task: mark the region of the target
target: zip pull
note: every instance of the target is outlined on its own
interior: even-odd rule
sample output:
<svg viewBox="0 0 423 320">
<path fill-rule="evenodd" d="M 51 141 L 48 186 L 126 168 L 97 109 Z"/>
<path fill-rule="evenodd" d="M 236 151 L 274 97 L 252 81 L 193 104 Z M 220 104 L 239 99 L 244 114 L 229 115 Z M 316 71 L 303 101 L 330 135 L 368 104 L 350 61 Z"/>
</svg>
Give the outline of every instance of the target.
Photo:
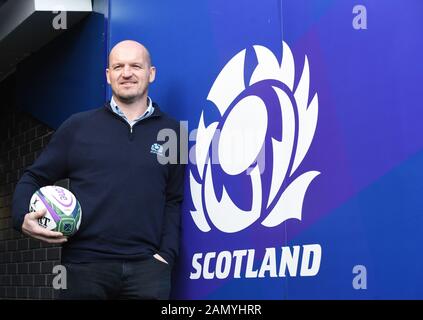
<svg viewBox="0 0 423 320">
<path fill-rule="evenodd" d="M 133 126 L 130 125 L 130 127 L 129 140 L 132 141 L 133 139 Z"/>
</svg>

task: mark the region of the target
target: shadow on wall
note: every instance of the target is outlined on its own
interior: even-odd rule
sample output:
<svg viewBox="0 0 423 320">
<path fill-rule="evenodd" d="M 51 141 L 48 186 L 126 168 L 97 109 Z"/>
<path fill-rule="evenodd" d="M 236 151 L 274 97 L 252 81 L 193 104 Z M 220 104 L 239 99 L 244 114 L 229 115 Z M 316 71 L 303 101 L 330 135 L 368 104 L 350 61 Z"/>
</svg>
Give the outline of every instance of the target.
<svg viewBox="0 0 423 320">
<path fill-rule="evenodd" d="M 18 92 L 17 99 L 17 105 L 22 109 L 53 128 L 57 128 L 64 120 L 74 113 L 99 107 L 105 102 L 105 73 L 106 59 L 105 20 L 102 14 L 92 13 L 71 29 L 59 36 L 53 41 L 26 59 L 17 66 L 16 75 Z"/>
</svg>

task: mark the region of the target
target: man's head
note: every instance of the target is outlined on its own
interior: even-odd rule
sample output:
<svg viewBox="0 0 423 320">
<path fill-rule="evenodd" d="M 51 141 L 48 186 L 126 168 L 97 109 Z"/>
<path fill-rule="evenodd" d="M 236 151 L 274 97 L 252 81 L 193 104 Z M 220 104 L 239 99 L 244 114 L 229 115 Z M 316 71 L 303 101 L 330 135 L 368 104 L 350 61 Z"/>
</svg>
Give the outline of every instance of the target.
<svg viewBox="0 0 423 320">
<path fill-rule="evenodd" d="M 130 104 L 146 96 L 148 92 L 148 85 L 154 81 L 156 69 L 151 64 L 150 54 L 146 48 L 138 42 L 130 40 L 125 40 L 115 45 L 109 55 L 109 64 L 106 73 L 107 81 L 111 86 L 114 96 L 123 102 Z"/>
</svg>

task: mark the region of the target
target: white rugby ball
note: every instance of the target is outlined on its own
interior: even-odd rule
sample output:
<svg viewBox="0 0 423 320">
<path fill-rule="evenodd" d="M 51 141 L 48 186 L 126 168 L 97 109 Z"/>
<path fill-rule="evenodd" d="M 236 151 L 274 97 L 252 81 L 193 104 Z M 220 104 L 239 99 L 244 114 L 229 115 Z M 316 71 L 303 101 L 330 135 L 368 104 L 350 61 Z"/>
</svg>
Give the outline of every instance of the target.
<svg viewBox="0 0 423 320">
<path fill-rule="evenodd" d="M 36 191 L 31 197 L 29 209 L 30 212 L 39 211 L 45 208 L 47 209 L 45 216 L 39 219 L 39 225 L 49 230 L 57 231 L 62 233 L 66 236 L 71 236 L 79 229 L 81 222 L 82 214 L 82 210 L 79 202 L 73 194 L 67 189 L 57 186 L 45 186 Z"/>
</svg>

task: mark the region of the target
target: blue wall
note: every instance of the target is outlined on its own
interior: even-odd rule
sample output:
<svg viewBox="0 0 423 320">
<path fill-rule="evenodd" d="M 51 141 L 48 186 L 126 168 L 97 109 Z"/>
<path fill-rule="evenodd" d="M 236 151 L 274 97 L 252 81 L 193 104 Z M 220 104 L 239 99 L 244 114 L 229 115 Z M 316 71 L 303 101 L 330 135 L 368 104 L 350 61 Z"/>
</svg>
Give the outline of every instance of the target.
<svg viewBox="0 0 423 320">
<path fill-rule="evenodd" d="M 227 1 L 195 1 L 111 0 L 110 5 L 110 19 L 109 48 L 119 41 L 128 38 L 140 41 L 150 49 L 159 74 L 149 93 L 164 109 L 179 120 L 189 120 L 189 130 L 198 128 L 202 112 L 206 127 L 215 121 L 220 128 L 224 127 L 230 111 L 220 114 L 215 102 L 207 98 L 217 76 L 235 55 L 246 48 L 243 68 L 244 90 L 233 102 L 228 110 L 248 96 L 256 95 L 266 102 L 268 125 L 267 138 L 282 139 L 277 130 L 280 104 L 269 88 L 280 87 L 294 102 L 293 94 L 281 82 L 263 81 L 258 85 L 251 85 L 250 80 L 259 61 L 252 46 L 260 45 L 269 49 L 279 63 L 284 55 L 282 41 L 292 50 L 295 66 L 294 91 L 298 88 L 306 55 L 310 66 L 309 104 L 316 92 L 318 96 L 318 120 L 312 143 L 296 172 L 282 183 L 281 192 L 303 172 L 321 172 L 308 186 L 303 202 L 301 219 L 289 219 L 273 227 L 265 227 L 262 223 L 270 210 L 263 204 L 260 218 L 247 228 L 231 233 L 224 232 L 215 224 L 209 198 L 204 198 L 206 179 L 194 164 L 189 164 L 186 198 L 183 215 L 183 237 L 181 258 L 175 277 L 174 297 L 195 299 L 212 298 L 264 298 L 268 299 L 327 298 L 365 299 L 374 298 L 423 298 L 421 272 L 423 260 L 419 253 L 423 226 L 421 193 L 423 186 L 421 177 L 423 134 L 420 124 L 422 93 L 419 87 L 423 79 L 420 57 L 423 47 L 423 38 L 418 35 L 423 28 L 421 16 L 423 5 L 419 0 L 359 1 L 367 10 L 367 30 L 356 30 L 352 27 L 354 1 L 307 0 Z M 234 277 L 234 259 L 228 277 L 209 279 L 189 279 L 195 271 L 192 260 L 195 253 L 219 252 L 246 249 L 255 249 L 254 267 L 259 268 L 263 261 L 265 248 L 292 247 L 318 243 L 322 250 L 320 269 L 316 275 L 308 277 L 295 276 L 273 277 L 269 271 L 261 278 Z M 252 182 L 244 175 L 229 176 L 218 166 L 210 166 L 214 178 L 212 185 L 220 202 L 223 186 L 239 209 L 250 210 L 253 195 Z M 210 232 L 202 232 L 192 218 L 198 207 L 190 190 L 194 181 L 201 187 L 200 200 Z M 268 196 L 273 174 L 268 171 L 274 164 L 267 156 L 273 152 L 271 147 L 266 158 L 266 169 L 261 175 L 261 191 L 264 198 Z M 367 270 L 367 289 L 353 289 L 354 265 L 364 265 Z M 301 122 L 300 115 L 295 110 L 297 144 Z M 213 258 L 210 271 L 217 264 Z M 224 211 L 230 220 L 232 212 Z M 275 258 L 281 259 L 278 250 Z"/>
<path fill-rule="evenodd" d="M 104 104 L 106 97 L 105 68 L 106 64 L 106 27 L 105 16 L 100 13 L 93 13 L 45 46 L 18 65 L 16 73 L 17 83 L 17 104 L 19 108 L 28 112 L 51 127 L 56 128 L 73 113 L 99 107 Z M 98 11 L 100 6 L 105 12 L 108 4 L 103 1 L 97 1 L 96 7 Z"/>
</svg>

